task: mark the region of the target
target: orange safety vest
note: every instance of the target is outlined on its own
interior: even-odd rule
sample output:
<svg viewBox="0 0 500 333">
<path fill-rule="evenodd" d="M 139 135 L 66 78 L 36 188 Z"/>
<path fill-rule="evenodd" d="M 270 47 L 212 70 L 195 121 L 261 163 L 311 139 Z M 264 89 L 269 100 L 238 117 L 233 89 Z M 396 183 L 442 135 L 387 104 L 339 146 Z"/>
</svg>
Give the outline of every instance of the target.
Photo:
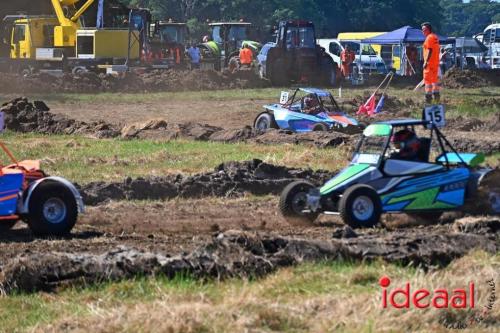
<svg viewBox="0 0 500 333">
<path fill-rule="evenodd" d="M 439 65 L 439 61 L 440 47 L 439 40 L 436 34 L 432 33 L 427 36 L 423 45 L 424 62 L 426 59 L 427 61 L 428 54 L 432 49 L 432 53 L 430 58 L 428 61 L 428 66 L 434 68 L 438 69 L 437 68 Z"/>
<path fill-rule="evenodd" d="M 247 48 L 243 48 L 242 50 L 241 48 L 239 55 L 241 64 L 250 65 L 252 62 L 253 58 L 253 54 L 251 50 Z"/>
</svg>

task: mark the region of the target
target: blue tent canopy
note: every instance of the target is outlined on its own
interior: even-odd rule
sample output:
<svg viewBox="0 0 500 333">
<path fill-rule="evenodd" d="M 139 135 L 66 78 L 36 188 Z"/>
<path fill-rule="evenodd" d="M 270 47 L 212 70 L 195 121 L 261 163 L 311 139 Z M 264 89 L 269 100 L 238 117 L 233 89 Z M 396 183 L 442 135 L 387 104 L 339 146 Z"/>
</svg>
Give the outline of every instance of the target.
<svg viewBox="0 0 500 333">
<path fill-rule="evenodd" d="M 378 36 L 361 40 L 361 43 L 369 44 L 388 45 L 410 43 L 422 43 L 425 41 L 425 37 L 421 30 L 410 26 L 405 26 L 398 29 Z M 444 36 L 438 35 L 440 44 L 454 44 L 455 40 L 451 38 Z"/>
</svg>

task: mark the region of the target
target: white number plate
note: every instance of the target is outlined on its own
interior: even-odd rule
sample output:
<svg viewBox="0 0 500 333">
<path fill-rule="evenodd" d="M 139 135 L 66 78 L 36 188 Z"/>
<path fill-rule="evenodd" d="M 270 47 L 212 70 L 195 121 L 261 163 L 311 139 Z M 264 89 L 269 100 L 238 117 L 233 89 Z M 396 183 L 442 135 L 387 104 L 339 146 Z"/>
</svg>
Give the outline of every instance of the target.
<svg viewBox="0 0 500 333">
<path fill-rule="evenodd" d="M 289 92 L 287 91 L 282 91 L 280 97 L 280 101 L 279 103 L 283 105 L 284 103 L 285 105 L 288 100 L 289 96 Z"/>
<path fill-rule="evenodd" d="M 434 105 L 426 107 L 425 106 L 424 115 L 424 120 L 433 122 L 436 127 L 441 128 L 445 126 L 445 112 L 444 105 L 440 104 L 441 105 Z"/>
</svg>

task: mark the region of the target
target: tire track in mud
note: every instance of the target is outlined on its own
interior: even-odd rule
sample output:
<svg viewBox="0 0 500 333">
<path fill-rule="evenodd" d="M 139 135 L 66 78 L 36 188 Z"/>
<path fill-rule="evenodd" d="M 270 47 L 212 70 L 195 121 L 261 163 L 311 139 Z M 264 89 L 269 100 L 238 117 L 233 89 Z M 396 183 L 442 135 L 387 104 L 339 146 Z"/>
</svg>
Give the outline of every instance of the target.
<svg viewBox="0 0 500 333">
<path fill-rule="evenodd" d="M 438 226 L 391 231 L 383 230 L 364 230 L 347 238 L 320 241 L 233 231 L 215 234 L 211 241 L 192 252 L 173 256 L 168 253 L 151 251 L 123 246 L 97 254 L 81 252 L 26 253 L 10 260 L 0 268 L 0 291 L 4 293 L 17 292 L 51 291 L 61 286 L 79 284 L 87 284 L 124 279 L 147 275 L 163 275 L 171 278 L 179 274 L 188 274 L 201 279 L 211 278 L 222 279 L 233 277 L 262 277 L 280 268 L 307 262 L 340 260 L 365 261 L 380 259 L 391 262 L 420 267 L 426 269 L 446 266 L 453 260 L 462 256 L 474 249 L 479 249 L 496 254 L 500 249 L 500 220 L 492 218 L 464 219 L 451 226 Z"/>
<path fill-rule="evenodd" d="M 85 203 L 89 205 L 96 205 L 111 200 L 162 200 L 175 198 L 230 197 L 240 196 L 245 193 L 257 195 L 279 194 L 286 185 L 297 179 L 306 179 L 319 185 L 332 177 L 334 173 L 322 170 L 300 169 L 272 165 L 256 159 L 250 161 L 238 162 L 226 162 L 216 167 L 213 171 L 189 176 L 179 174 L 162 177 L 136 178 L 138 179 L 127 178 L 122 182 L 94 182 L 78 186 Z"/>
</svg>

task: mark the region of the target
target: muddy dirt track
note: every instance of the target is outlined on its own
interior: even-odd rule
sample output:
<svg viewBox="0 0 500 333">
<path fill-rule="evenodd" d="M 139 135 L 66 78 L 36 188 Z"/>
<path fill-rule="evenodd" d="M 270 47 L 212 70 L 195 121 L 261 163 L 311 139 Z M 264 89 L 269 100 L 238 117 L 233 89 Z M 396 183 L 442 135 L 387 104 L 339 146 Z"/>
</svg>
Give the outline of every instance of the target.
<svg viewBox="0 0 500 333">
<path fill-rule="evenodd" d="M 201 278 L 221 278 L 237 276 L 261 276 L 277 269 L 305 261 L 342 259 L 353 260 L 370 260 L 380 258 L 388 261 L 420 266 L 427 268 L 447 265 L 453 259 L 464 255 L 472 249 L 481 249 L 495 254 L 500 248 L 500 220 L 496 217 L 481 216 L 460 218 L 463 214 L 449 213 L 440 220 L 446 225 L 413 227 L 421 222 L 403 215 L 384 216 L 382 227 L 353 230 L 342 225 L 337 217 L 323 216 L 311 226 L 291 226 L 278 214 L 276 197 L 244 197 L 229 200 L 223 191 L 208 198 L 191 200 L 178 199 L 162 202 L 113 201 L 89 208 L 70 237 L 58 240 L 34 239 L 21 222 L 14 230 L 0 234 L 0 291 L 22 290 L 26 291 L 49 290 L 69 284 L 98 282 L 110 279 L 130 278 L 137 275 L 190 273 Z M 327 174 L 278 168 L 254 161 L 250 163 L 232 163 L 218 168 L 224 175 L 233 170 L 232 182 L 251 185 L 246 188 L 231 188 L 242 195 L 256 189 L 261 195 L 269 188 L 272 193 L 290 181 L 289 177 L 309 174 L 310 178 L 323 178 Z M 140 181 L 141 186 L 129 186 L 133 182 L 123 183 L 122 187 L 106 185 L 100 195 L 108 196 L 110 186 L 125 193 L 124 188 L 142 195 L 152 190 L 144 187 L 145 181 Z M 205 174 L 203 184 L 217 188 L 217 182 Z M 258 184 L 244 178 L 260 178 Z M 487 211 L 472 203 L 483 214 Z M 496 171 L 494 183 L 500 178 Z M 84 194 L 91 190 L 83 189 Z"/>
<path fill-rule="evenodd" d="M 415 265 L 427 268 L 443 266 L 473 249 L 481 249 L 495 254 L 500 248 L 500 220 L 494 217 L 466 218 L 457 221 L 453 224 L 396 229 L 392 226 L 354 231 L 341 225 L 335 217 L 323 218 L 311 227 L 291 227 L 276 214 L 276 199 L 245 199 L 229 200 L 207 199 L 203 200 L 138 204 L 123 202 L 92 208 L 81 221 L 71 237 L 58 240 L 33 239 L 21 226 L 0 236 L 0 284 L 5 293 L 13 289 L 28 291 L 49 290 L 70 284 L 115 280 L 140 275 L 189 273 L 202 278 L 223 278 L 237 276 L 262 276 L 277 269 L 305 261 L 328 260 L 369 260 L 380 258 L 388 261 Z"/>
<path fill-rule="evenodd" d="M 160 140 L 185 139 L 231 143 L 238 142 L 251 142 L 265 144 L 308 144 L 320 147 L 334 147 L 346 144 L 352 145 L 357 141 L 360 130 L 356 128 L 348 129 L 347 133 L 329 132 L 294 133 L 284 130 L 257 131 L 248 126 L 230 129 L 199 123 L 190 122 L 184 123 L 172 123 L 162 119 L 148 120 L 123 126 L 103 121 L 86 122 L 73 119 L 63 115 L 50 112 L 50 108 L 43 102 L 31 102 L 25 98 L 18 98 L 3 104 L 0 110 L 5 113 L 5 127 L 11 130 L 21 132 L 35 132 L 47 134 L 73 134 L 86 135 L 99 138 L 112 138 L 116 137 Z M 500 112 L 489 119 L 459 118 L 452 120 L 451 124 L 445 132 L 452 143 L 458 151 L 477 151 L 489 154 L 500 151 L 500 139 L 496 133 L 500 127 Z M 379 121 L 388 118 L 400 118 L 409 117 L 407 111 L 383 114 L 376 118 L 360 118 L 367 122 Z M 390 107 L 402 102 L 396 99 L 388 99 L 387 103 Z M 496 106 L 497 100 L 493 98 L 491 103 Z M 358 104 L 355 99 L 352 104 Z"/>
<path fill-rule="evenodd" d="M 0 234 L 0 292 L 10 292 L 15 289 L 27 291 L 52 290 L 64 285 L 127 278 L 139 275 L 189 273 L 201 278 L 264 275 L 278 268 L 296 264 L 306 260 L 370 260 L 380 258 L 387 261 L 432 268 L 442 266 L 476 248 L 497 254 L 500 248 L 500 221 L 498 217 L 484 216 L 464 217 L 460 214 L 449 214 L 440 220 L 443 225 L 416 227 L 412 224 L 423 223 L 401 215 L 384 218 L 384 225 L 371 229 L 353 230 L 344 226 L 337 217 L 325 216 L 311 226 L 291 226 L 278 215 L 276 196 L 286 184 L 298 178 L 307 178 L 319 185 L 331 176 L 331 172 L 284 168 L 255 160 L 244 162 L 227 162 L 209 172 L 193 175 L 170 175 L 163 177 L 126 178 L 121 182 L 97 182 L 79 185 L 89 210 L 80 220 L 72 235 L 64 239 L 35 239 L 21 222 L 14 230 Z M 20 98 L 3 105 L 6 127 L 14 131 L 50 134 L 72 134 L 103 138 L 170 140 L 179 138 L 196 140 L 228 142 L 250 142 L 266 144 L 310 144 L 321 147 L 352 146 L 357 139 L 356 135 L 341 133 L 320 133 L 298 134 L 275 130 L 260 133 L 241 125 L 242 119 L 250 118 L 249 113 L 239 118 L 224 119 L 223 113 L 206 115 L 207 122 L 165 119 L 146 120 L 138 118 L 129 122 L 109 121 L 110 116 L 92 121 L 49 110 L 50 106 Z M 450 120 L 446 135 L 459 151 L 479 151 L 490 154 L 500 151 L 500 114 L 495 114 L 488 119 L 458 118 Z M 84 91 L 107 91 L 144 89 L 144 78 L 113 79 L 87 76 L 82 80 L 74 78 Z M 387 117 L 408 117 L 408 108 L 415 105 L 411 99 L 387 98 L 386 105 L 391 112 Z M 233 86 L 216 85 L 218 78 L 210 78 L 212 88 L 200 85 L 198 89 L 221 89 L 245 86 L 244 78 L 235 78 Z M 350 111 L 367 98 L 365 93 L 346 103 Z M 486 98 L 478 103 L 486 107 L 498 107 L 498 98 Z M 169 90 L 168 84 L 153 76 L 151 86 L 159 86 L 158 90 Z M 28 78 L 34 88 L 43 79 Z M 252 114 L 260 101 L 251 101 Z M 474 205 L 479 211 L 473 213 L 487 213 L 481 206 Z M 476 86 L 492 82 L 479 80 Z M 63 83 L 51 82 L 53 88 Z M 154 202 L 129 200 L 159 200 Z M 498 187 L 498 170 L 495 179 Z M 178 85 L 180 91 L 186 86 Z"/>
</svg>

